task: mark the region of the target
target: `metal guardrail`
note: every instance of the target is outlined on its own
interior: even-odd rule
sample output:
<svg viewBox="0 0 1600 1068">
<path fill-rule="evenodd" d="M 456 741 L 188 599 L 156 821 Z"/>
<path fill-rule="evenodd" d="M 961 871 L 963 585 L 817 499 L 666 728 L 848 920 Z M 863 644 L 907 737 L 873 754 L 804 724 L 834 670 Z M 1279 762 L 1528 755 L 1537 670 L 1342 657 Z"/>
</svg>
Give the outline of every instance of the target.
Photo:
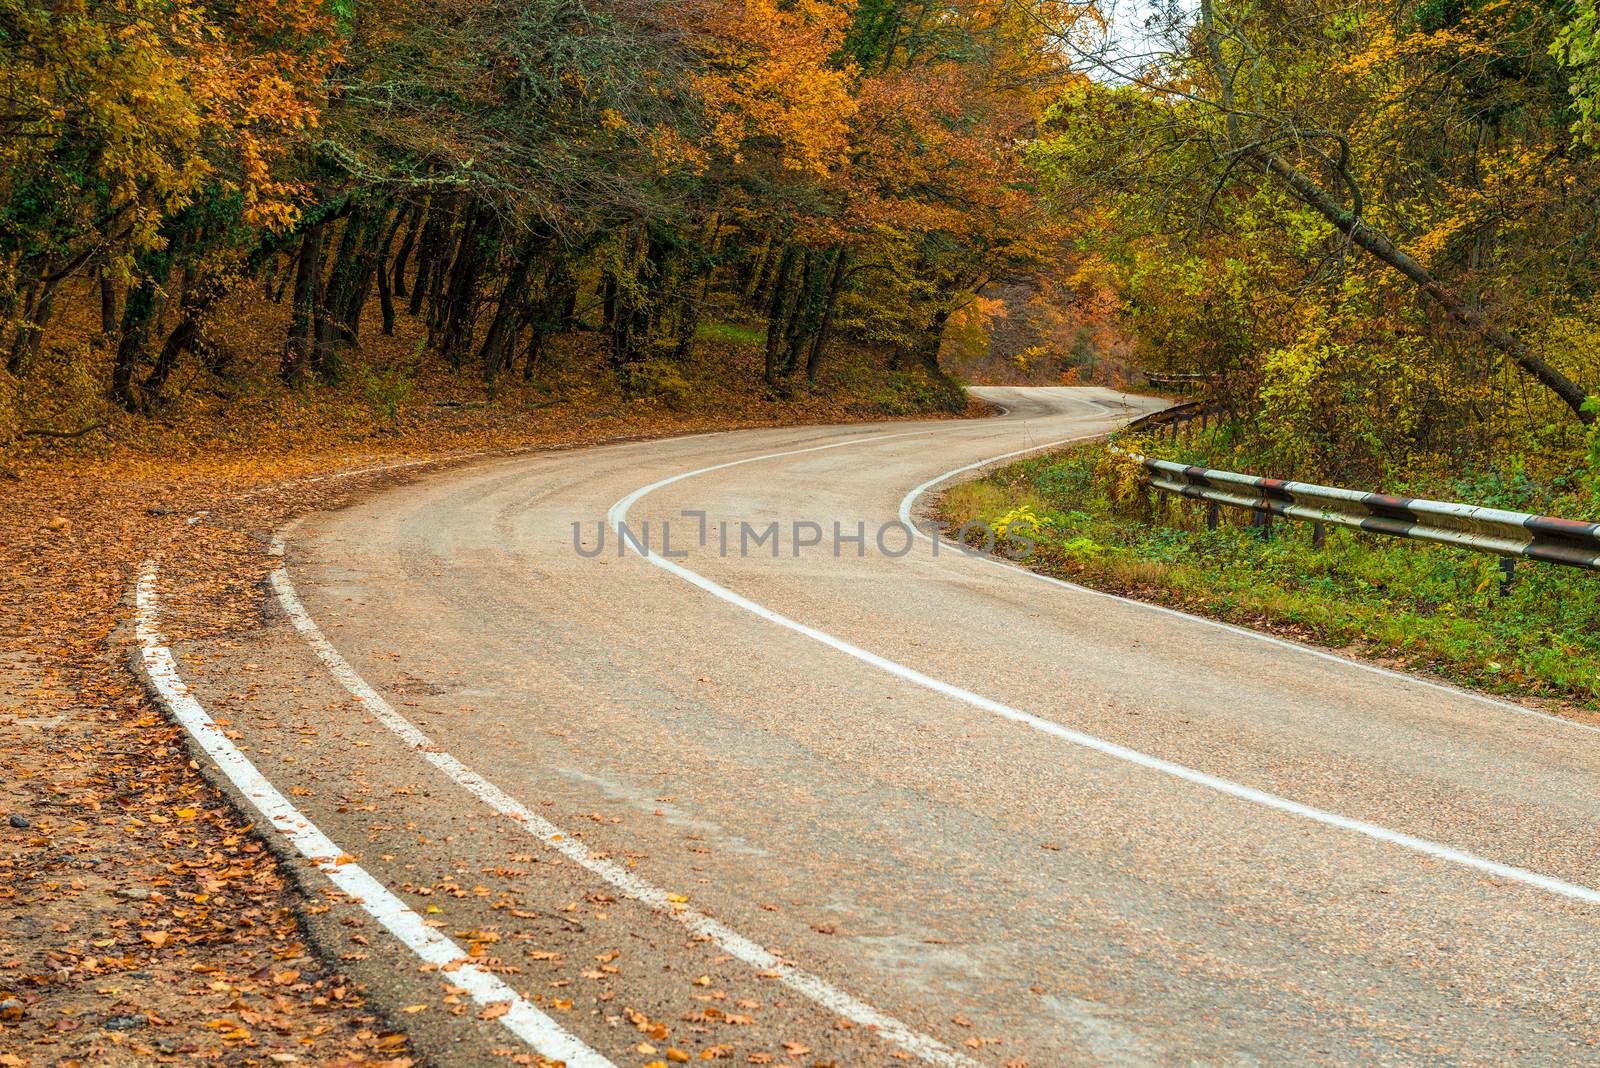
<svg viewBox="0 0 1600 1068">
<path fill-rule="evenodd" d="M 1221 418 L 1222 410 L 1214 405 L 1207 405 L 1197 400 L 1187 400 L 1170 405 L 1165 408 L 1142 416 L 1125 425 L 1122 431 L 1154 431 L 1158 437 L 1165 432 L 1174 442 L 1181 427 L 1196 420 L 1200 422 L 1203 431 L 1211 418 Z"/>
<path fill-rule="evenodd" d="M 1320 524 L 1337 525 L 1381 535 L 1419 539 L 1512 558 L 1524 558 L 1600 571 L 1600 524 L 1452 502 L 1402 497 L 1250 475 L 1147 458 L 1112 445 L 1111 450 L 1144 466 L 1155 489 L 1213 503 L 1208 525 L 1215 528 L 1217 505 L 1248 509 L 1268 522 L 1273 514 Z"/>
<path fill-rule="evenodd" d="M 1215 376 L 1195 373 L 1172 373 L 1154 372 L 1141 370 L 1140 373 L 1149 384 L 1156 385 L 1179 386 L 1190 386 L 1211 381 Z"/>
</svg>

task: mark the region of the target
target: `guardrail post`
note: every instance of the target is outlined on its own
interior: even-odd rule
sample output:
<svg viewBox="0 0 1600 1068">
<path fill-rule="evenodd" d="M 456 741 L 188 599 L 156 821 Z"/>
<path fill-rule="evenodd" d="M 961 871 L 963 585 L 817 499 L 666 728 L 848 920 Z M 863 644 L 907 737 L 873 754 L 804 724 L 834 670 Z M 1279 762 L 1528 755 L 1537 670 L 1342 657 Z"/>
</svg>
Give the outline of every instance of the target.
<svg viewBox="0 0 1600 1068">
<path fill-rule="evenodd" d="M 1419 538 L 1501 556 L 1501 594 L 1511 593 L 1520 557 L 1600 572 L 1600 523 L 1504 511 L 1456 502 L 1401 498 L 1299 482 L 1288 483 L 1235 472 L 1198 468 L 1179 462 L 1142 457 L 1111 444 L 1111 453 L 1138 463 L 1149 473 L 1139 500 L 1148 511 L 1150 483 L 1160 483 L 1162 505 L 1167 503 L 1167 486 L 1180 496 L 1207 501 L 1206 526 L 1211 532 L 1219 529 L 1221 504 L 1248 510 L 1250 526 L 1263 541 L 1271 541 L 1274 515 L 1283 513 L 1287 519 L 1304 517 L 1312 523 L 1312 545 L 1319 550 L 1325 546 L 1326 527 L 1331 524 L 1396 537 Z M 1397 512 L 1406 522 L 1391 522 Z M 1142 427 L 1161 425 L 1141 422 Z"/>
<path fill-rule="evenodd" d="M 1260 507 L 1252 509 L 1251 527 L 1259 531 L 1262 538 L 1267 541 L 1271 541 L 1273 513 L 1269 510 Z"/>
</svg>

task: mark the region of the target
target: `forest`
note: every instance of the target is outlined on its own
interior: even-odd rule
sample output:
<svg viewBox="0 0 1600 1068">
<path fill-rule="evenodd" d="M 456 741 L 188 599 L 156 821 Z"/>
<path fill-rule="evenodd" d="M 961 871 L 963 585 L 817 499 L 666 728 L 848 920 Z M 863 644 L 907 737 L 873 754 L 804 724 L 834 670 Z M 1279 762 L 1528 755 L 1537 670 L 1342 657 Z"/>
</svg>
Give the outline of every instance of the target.
<svg viewBox="0 0 1600 1068">
<path fill-rule="evenodd" d="M 530 380 L 547 393 L 589 380 L 634 403 L 681 405 L 702 381 L 735 380 L 759 405 L 806 395 L 845 349 L 892 385 L 885 412 L 960 407 L 959 379 L 1142 384 L 1139 370 L 1197 375 L 1235 427 L 1229 442 L 1249 461 L 1288 476 L 1374 480 L 1520 457 L 1595 467 L 1593 392 L 1600 388 L 1596 181 L 1600 94 L 1595 4 L 1444 0 L 1397 4 L 1209 1 L 1119 12 L 1052 0 L 495 0 L 248 0 L 0 0 L 0 328 L 0 435 L 12 450 L 79 448 L 143 421 L 215 420 L 352 388 L 392 415 L 430 382 L 489 401 Z"/>
<path fill-rule="evenodd" d="M 631 399 L 677 401 L 701 340 L 733 337 L 758 347 L 755 389 L 775 401 L 812 388 L 842 337 L 909 388 L 909 406 L 961 408 L 962 396 L 938 363 L 944 329 L 986 286 L 1054 270 L 1067 238 L 1026 167 L 1026 148 L 1071 69 L 1058 43 L 1085 15 L 1071 5 L 740 0 L 463 2 L 63 2 L 5 1 L 0 13 L 4 136 L 0 138 L 0 319 L 4 326 L 6 437 L 56 436 L 130 415 L 170 419 L 187 404 L 218 412 L 275 378 L 285 396 L 378 377 L 403 396 L 408 380 L 439 370 L 493 398 L 504 381 L 543 376 L 556 338 L 583 333 L 587 375 L 607 377 Z M 398 333 L 407 343 L 384 366 L 382 339 Z"/>
<path fill-rule="evenodd" d="M 1600 538 L 1600 269 L 1600 0 L 0 0 L 0 574 L 0 932 L 0 1064 L 603 1065 L 1052 1065 L 1104 1058 L 1156 1063 L 1577 1063 L 1594 1054 L 1592 803 L 1591 731 L 1600 730 L 1600 587 L 1589 570 L 1287 513 L 1263 496 L 1216 507 L 1152 485 L 1138 457 L 1347 488 L 1402 515 L 1421 497 L 1538 514 L 1518 531 Z M 907 520 L 950 537 L 1031 529 L 1025 561 L 890 552 L 832 553 L 711 557 L 705 520 Z M 649 553 L 587 558 L 577 530 L 618 529 L 633 504 Z M 1003 412 L 966 386 L 1094 386 L 1029 396 Z M 703 524 L 682 565 L 663 528 L 681 514 Z"/>
</svg>

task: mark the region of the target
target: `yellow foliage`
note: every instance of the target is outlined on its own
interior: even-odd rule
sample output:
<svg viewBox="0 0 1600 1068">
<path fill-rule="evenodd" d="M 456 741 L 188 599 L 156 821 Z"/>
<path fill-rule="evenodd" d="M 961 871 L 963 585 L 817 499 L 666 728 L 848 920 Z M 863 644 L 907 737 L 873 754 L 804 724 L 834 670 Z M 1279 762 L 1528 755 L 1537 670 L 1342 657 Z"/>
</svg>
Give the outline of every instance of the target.
<svg viewBox="0 0 1600 1068">
<path fill-rule="evenodd" d="M 843 4 L 806 0 L 780 5 L 773 0 L 731 0 L 688 6 L 697 19 L 706 68 L 694 77 L 712 120 L 708 141 L 736 161 L 741 160 L 754 138 L 774 139 L 782 167 L 824 176 L 844 162 L 849 122 L 856 106 L 850 91 L 855 69 L 833 63 L 849 24 L 849 11 Z"/>
</svg>

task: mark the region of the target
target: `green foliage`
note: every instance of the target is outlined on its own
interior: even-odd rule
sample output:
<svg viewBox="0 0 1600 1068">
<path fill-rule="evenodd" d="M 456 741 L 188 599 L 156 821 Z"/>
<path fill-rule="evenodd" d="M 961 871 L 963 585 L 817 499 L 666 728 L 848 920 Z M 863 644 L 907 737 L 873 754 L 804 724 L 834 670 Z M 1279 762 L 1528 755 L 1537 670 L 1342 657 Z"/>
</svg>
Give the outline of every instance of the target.
<svg viewBox="0 0 1600 1068">
<path fill-rule="evenodd" d="M 1543 466 L 1575 463 L 1584 443 L 1571 398 L 1600 380 L 1600 206 L 1573 193 L 1600 182 L 1600 157 L 1588 143 L 1572 144 L 1573 114 L 1583 141 L 1591 140 L 1600 84 L 1595 0 L 1553 5 L 1526 0 L 1435 0 L 1394 6 L 1367 2 L 1273 5 L 1211 0 L 1197 21 L 1180 20 L 1148 42 L 1160 58 L 1137 72 L 1081 80 L 1060 94 L 1029 157 L 1049 194 L 1073 220 L 1081 251 L 1112 279 L 1144 369 L 1206 375 L 1205 395 L 1243 417 L 1216 466 L 1270 467 L 1284 477 L 1389 484 L 1523 451 Z"/>
<path fill-rule="evenodd" d="M 886 385 L 870 396 L 869 403 L 887 415 L 900 416 L 940 410 L 959 411 L 965 407 L 966 397 L 960 387 L 947 378 L 937 378 L 921 370 L 892 372 Z"/>
<path fill-rule="evenodd" d="M 696 337 L 702 339 L 730 345 L 740 345 L 755 346 L 763 343 L 765 336 L 765 328 L 741 323 L 720 321 L 700 323 L 696 330 Z"/>
<path fill-rule="evenodd" d="M 619 371 L 619 383 L 625 396 L 645 405 L 659 407 L 675 411 L 685 410 L 692 406 L 694 398 L 694 388 L 674 363 L 669 360 L 656 358 L 625 365 Z"/>
<path fill-rule="evenodd" d="M 411 399 L 414 392 L 413 374 L 407 369 L 395 367 L 378 370 L 364 363 L 355 366 L 353 381 L 375 421 L 391 426 L 397 423 L 404 407 Z"/>
<path fill-rule="evenodd" d="M 979 515 L 1026 507 L 1048 523 L 1038 535 L 1038 565 L 1068 572 L 1078 581 L 1143 595 L 1194 611 L 1255 626 L 1267 624 L 1322 643 L 1397 658 L 1416 670 L 1437 672 L 1491 690 L 1572 699 L 1600 709 L 1600 585 L 1588 571 L 1534 563 L 1522 563 L 1510 592 L 1502 594 L 1498 559 L 1484 554 L 1330 528 L 1324 549 L 1311 547 L 1308 526 L 1279 519 L 1269 541 L 1233 510 L 1217 532 L 1204 529 L 1204 505 L 1176 500 L 1150 514 L 1116 502 L 1095 472 L 1103 448 L 1090 445 L 1059 456 L 1026 461 L 949 492 L 942 501 L 943 516 L 952 527 Z M 1441 494 L 1510 508 L 1559 497 L 1560 491 L 1516 469 L 1495 475 L 1469 474 Z"/>
<path fill-rule="evenodd" d="M 1585 453 L 1587 481 L 1593 496 L 1600 500 L 1600 419 L 1588 429 Z M 1590 397 L 1585 403 L 1585 409 L 1600 416 L 1600 397 Z"/>
<path fill-rule="evenodd" d="M 1600 10 L 1594 0 L 1572 0 L 1567 7 L 1571 14 L 1550 45 L 1550 52 L 1568 71 L 1573 114 L 1572 131 L 1578 139 L 1592 144 L 1600 139 Z"/>
</svg>

